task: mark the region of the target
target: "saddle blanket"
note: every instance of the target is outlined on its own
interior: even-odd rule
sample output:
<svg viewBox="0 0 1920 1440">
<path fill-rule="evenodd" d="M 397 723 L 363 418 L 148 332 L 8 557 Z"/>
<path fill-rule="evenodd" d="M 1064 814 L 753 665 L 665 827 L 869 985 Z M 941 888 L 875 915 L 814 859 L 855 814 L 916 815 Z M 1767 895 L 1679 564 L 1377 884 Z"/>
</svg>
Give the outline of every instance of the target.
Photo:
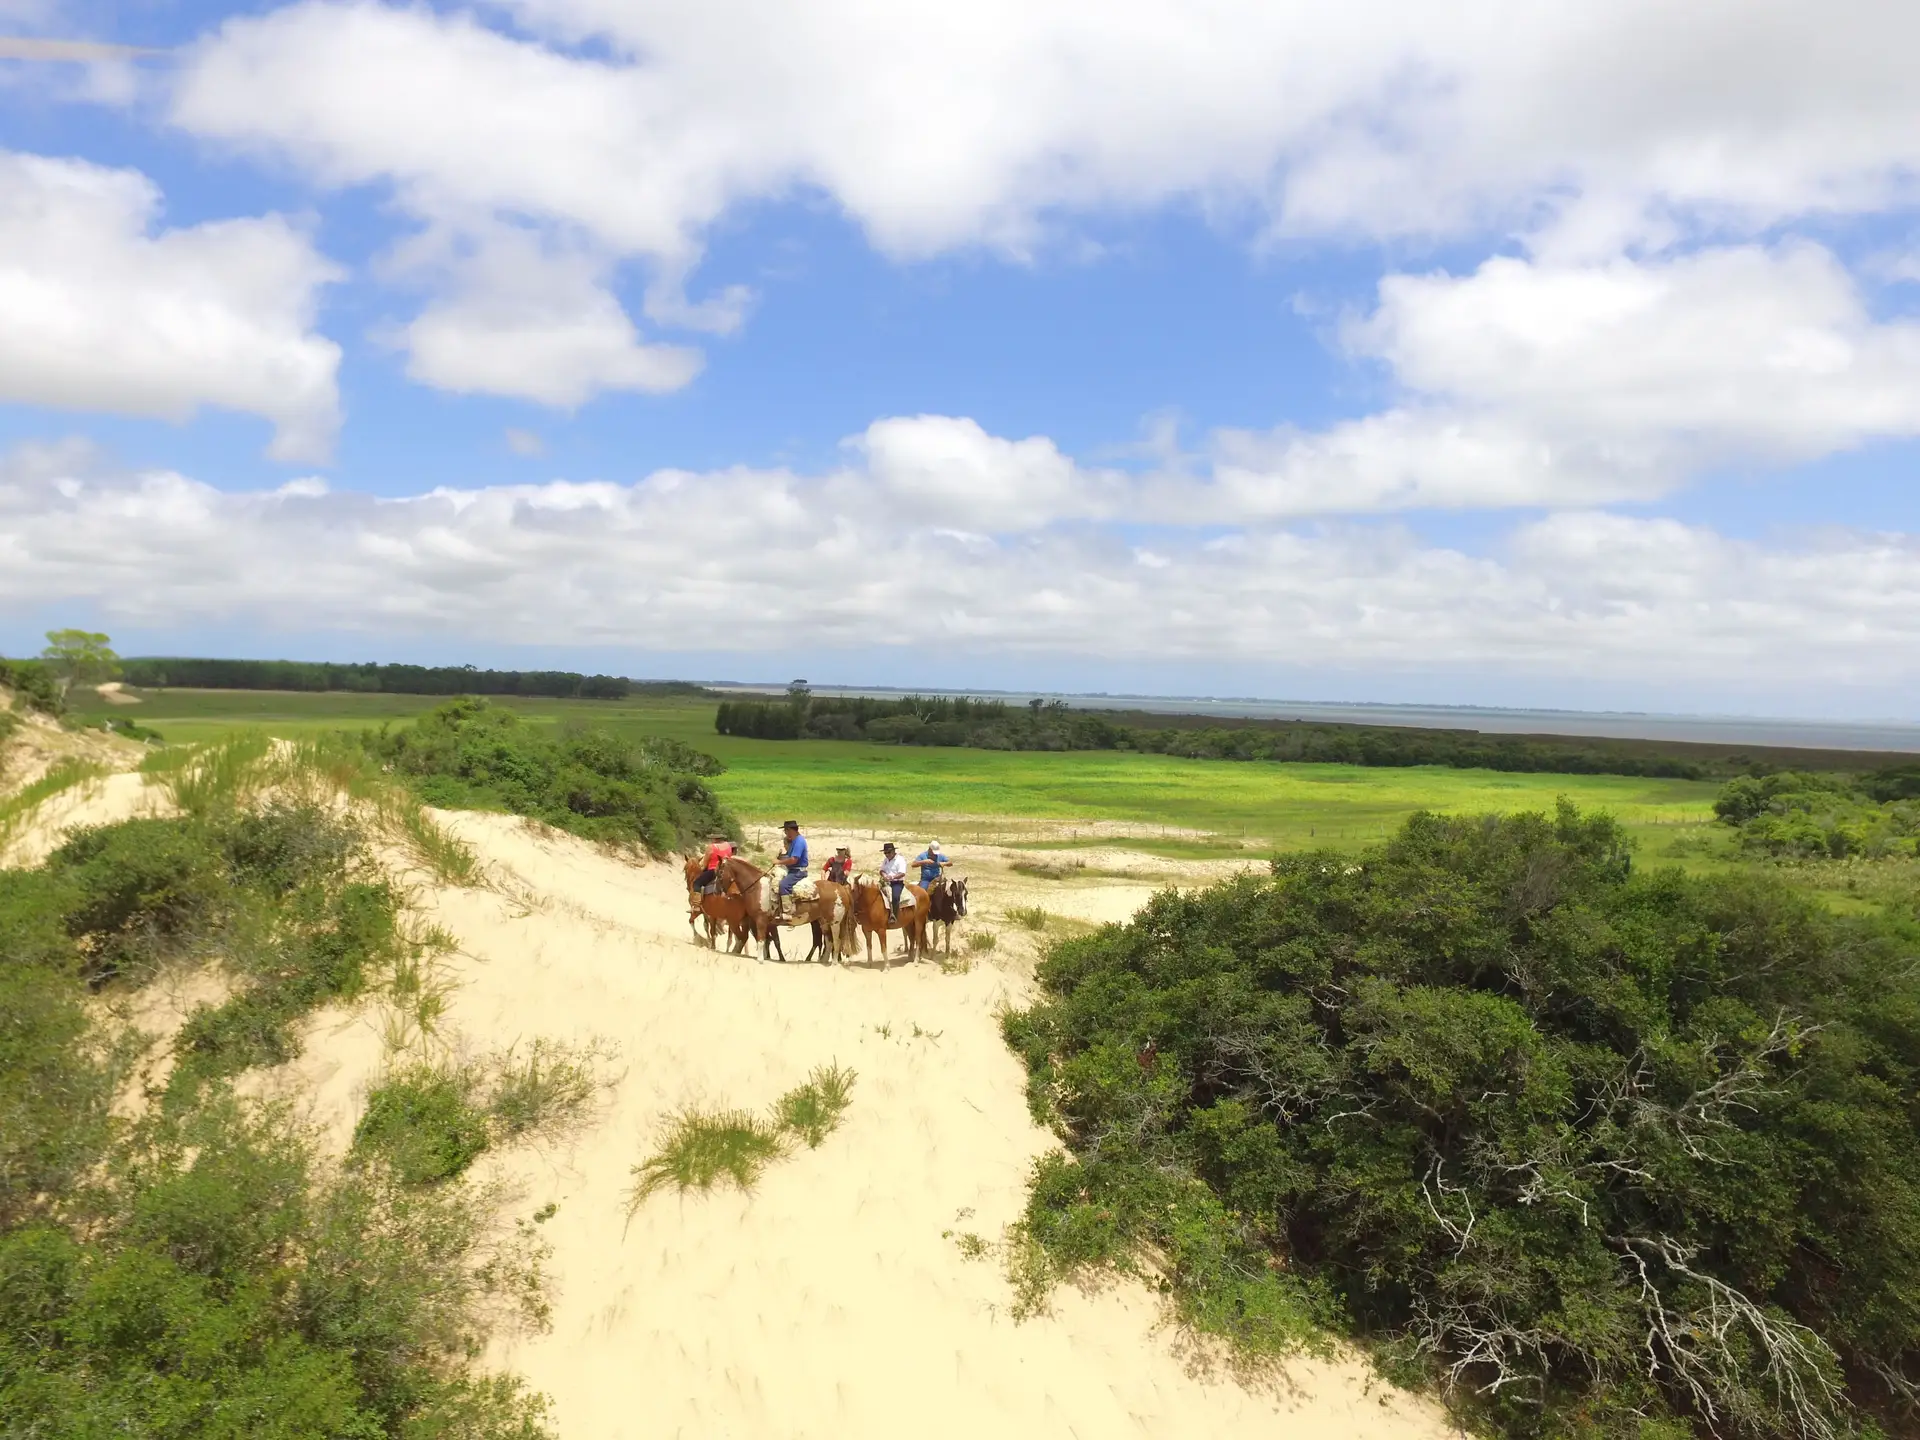
<svg viewBox="0 0 1920 1440">
<path fill-rule="evenodd" d="M 795 900 L 801 903 L 809 903 L 817 899 L 819 894 L 817 882 L 810 877 L 797 882 L 790 893 Z"/>
</svg>

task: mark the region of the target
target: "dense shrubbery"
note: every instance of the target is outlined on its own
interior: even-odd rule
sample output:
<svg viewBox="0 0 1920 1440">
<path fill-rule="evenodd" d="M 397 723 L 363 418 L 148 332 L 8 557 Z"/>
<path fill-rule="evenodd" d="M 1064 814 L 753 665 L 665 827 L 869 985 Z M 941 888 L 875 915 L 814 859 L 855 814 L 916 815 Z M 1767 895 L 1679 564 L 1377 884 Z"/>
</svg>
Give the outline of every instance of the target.
<svg viewBox="0 0 1920 1440">
<path fill-rule="evenodd" d="M 241 1105 L 218 1077 L 293 1054 L 292 1019 L 321 1000 L 357 991 L 403 947 L 394 894 L 359 870 L 357 837 L 323 810 L 284 808 L 249 816 L 222 809 L 184 820 L 139 820 L 77 833 L 40 871 L 0 871 L 0 1433 L 19 1436 L 462 1437 L 536 1440 L 541 1408 L 510 1381 L 481 1378 L 470 1369 L 489 1295 L 538 1301 L 532 1255 L 521 1249 L 492 1252 L 485 1209 L 457 1187 L 409 1188 L 385 1165 L 333 1171 L 286 1112 Z M 116 1121 L 109 1105 L 132 1053 L 96 1021 L 88 989 L 127 990 L 174 956 L 219 955 L 237 988 L 227 1004 L 199 1009 L 179 1036 L 166 1102 L 136 1123 Z"/>
<path fill-rule="evenodd" d="M 613 699 L 635 694 L 705 694 L 703 687 L 679 682 L 633 682 L 620 677 L 553 671 L 496 671 L 464 666 L 429 667 L 399 664 L 340 664 L 308 662 L 148 657 L 121 661 L 124 682 L 143 688 L 176 687 L 303 691 L 334 691 L 436 695 L 491 695 Z"/>
<path fill-rule="evenodd" d="M 1920 791 L 1920 776 L 1900 771 L 1883 772 L 1861 779 L 1794 771 L 1735 778 L 1724 786 L 1713 807 L 1719 820 L 1738 829 L 1742 848 L 1778 858 L 1819 859 L 1913 853 L 1920 830 L 1920 802 L 1909 793 Z"/>
<path fill-rule="evenodd" d="M 18 703 L 43 713 L 57 715 L 65 707 L 58 680 L 43 662 L 28 660 L 10 660 L 0 657 L 0 685 L 13 690 Z"/>
<path fill-rule="evenodd" d="M 1383 848 L 1277 858 L 1271 876 L 1158 897 L 1133 923 L 1055 945 L 1039 970 L 1044 1000 L 1006 1025 L 1028 1064 L 1035 1110 L 1056 1122 L 1072 1153 L 1041 1161 L 1017 1253 L 1031 1281 L 1084 1265 L 1152 1263 L 1187 1321 L 1255 1345 L 1285 1343 L 1313 1313 L 1337 1315 L 1415 1368 L 1444 1377 L 1503 1434 L 1538 1436 L 1831 1436 L 1875 1432 L 1859 1416 L 1906 1403 L 1920 1379 L 1920 995 L 1912 935 L 1825 912 L 1766 875 L 1702 881 L 1673 872 L 1636 875 L 1617 827 L 1564 806 L 1557 818 L 1413 819 Z"/>
<path fill-rule="evenodd" d="M 701 777 L 721 772 L 719 762 L 675 741 L 649 738 L 635 743 L 601 729 L 564 729 L 557 737 L 482 699 L 464 698 L 439 707 L 410 726 L 367 736 L 368 749 L 409 781 L 423 800 L 444 807 L 497 808 L 532 817 L 591 839 L 643 845 L 657 854 L 696 844 L 714 830 L 738 836 L 738 828 Z"/>
<path fill-rule="evenodd" d="M 1116 722 L 1098 714 L 1074 710 L 1057 701 L 1020 708 L 997 701 L 952 697 L 905 697 L 897 700 L 796 694 L 783 701 L 728 701 L 717 707 L 716 730 L 722 734 L 769 739 L 834 739 L 1007 750 L 1130 750 L 1192 758 L 1352 764 L 1379 767 L 1438 766 L 1532 772 L 1698 778 L 1705 772 L 1695 760 L 1575 740 L 1562 743 L 1484 735 L 1476 732 L 1301 723 L 1208 728 L 1152 727 Z"/>
</svg>

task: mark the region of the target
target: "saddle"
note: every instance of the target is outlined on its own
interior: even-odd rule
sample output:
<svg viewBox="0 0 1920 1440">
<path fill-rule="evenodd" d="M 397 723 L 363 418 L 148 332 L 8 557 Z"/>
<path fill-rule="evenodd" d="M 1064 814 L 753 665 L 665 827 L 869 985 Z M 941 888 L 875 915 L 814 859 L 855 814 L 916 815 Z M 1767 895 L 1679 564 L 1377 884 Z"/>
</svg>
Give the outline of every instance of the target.
<svg viewBox="0 0 1920 1440">
<path fill-rule="evenodd" d="M 798 881 L 790 892 L 791 898 L 798 903 L 810 903 L 817 899 L 819 894 L 817 882 L 813 878 L 809 877 Z"/>
</svg>

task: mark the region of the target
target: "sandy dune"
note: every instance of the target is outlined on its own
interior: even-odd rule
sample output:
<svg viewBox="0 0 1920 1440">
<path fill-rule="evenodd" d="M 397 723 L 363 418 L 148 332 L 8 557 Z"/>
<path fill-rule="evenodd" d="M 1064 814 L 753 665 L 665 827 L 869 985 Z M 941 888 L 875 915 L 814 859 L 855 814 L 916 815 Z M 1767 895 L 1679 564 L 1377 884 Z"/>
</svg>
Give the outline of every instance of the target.
<svg viewBox="0 0 1920 1440">
<path fill-rule="evenodd" d="M 559 1432 L 571 1440 L 629 1437 L 1082 1436 L 1434 1436 L 1451 1433 L 1435 1409 L 1370 1385 L 1360 1369 L 1300 1362 L 1289 1394 L 1191 1375 L 1144 1290 L 1120 1286 L 1094 1297 L 1063 1293 L 1053 1316 L 1015 1325 L 1008 1316 L 1009 1289 L 993 1261 L 968 1261 L 944 1230 L 996 1235 L 1020 1210 L 1026 1166 L 1052 1142 L 1026 1115 L 1020 1068 L 999 1039 L 995 1012 L 1021 994 L 1020 978 L 988 965 L 954 976 L 928 966 L 877 970 L 768 965 L 698 950 L 686 940 L 681 878 L 664 865 L 633 869 L 570 839 L 536 836 L 515 819 L 467 815 L 447 818 L 509 884 L 543 900 L 534 911 L 491 892 L 439 892 L 430 907 L 466 951 L 449 1023 L 474 1046 L 497 1047 L 534 1034 L 618 1042 L 625 1073 L 594 1126 L 563 1151 L 509 1154 L 497 1163 L 520 1184 L 525 1215 L 550 1202 L 556 1300 L 552 1333 L 502 1340 L 496 1354 L 554 1397 Z M 821 1147 L 773 1168 L 754 1195 L 654 1196 L 627 1222 L 622 1195 L 667 1111 L 691 1103 L 762 1106 L 830 1059 L 860 1072 L 847 1123 Z"/>
<path fill-rule="evenodd" d="M 555 1429 L 566 1440 L 966 1437 L 1438 1437 L 1455 1433 L 1432 1404 L 1391 1391 L 1358 1366 L 1299 1360 L 1281 1380 L 1250 1387 L 1190 1364 L 1144 1288 L 1120 1284 L 1093 1295 L 1062 1292 L 1052 1314 L 1015 1325 L 997 1261 L 966 1258 L 953 1236 L 966 1231 L 993 1239 L 1020 1212 L 1028 1164 L 1053 1141 L 1027 1117 L 1021 1069 L 999 1039 L 996 1012 L 1025 995 L 1032 941 L 1002 930 L 1002 944 L 970 972 L 765 964 L 699 949 L 687 938 L 682 877 L 669 865 L 636 866 L 510 817 L 461 814 L 439 817 L 476 848 L 495 878 L 489 889 L 435 891 L 413 875 L 421 910 L 457 938 L 443 1041 L 476 1056 L 539 1036 L 619 1046 L 602 1107 L 566 1144 L 489 1153 L 479 1167 L 513 1194 L 509 1222 L 558 1206 L 538 1232 L 552 1246 L 553 1314 L 549 1332 L 500 1334 L 489 1357 L 553 1397 Z M 773 1166 L 754 1194 L 656 1195 L 627 1218 L 629 1168 L 649 1154 L 665 1114 L 687 1104 L 763 1107 L 828 1060 L 859 1072 L 847 1122 L 820 1147 Z M 308 1023 L 304 1056 L 276 1073 L 248 1077 L 247 1090 L 293 1097 L 341 1151 L 387 1052 L 379 1005 L 323 1011 Z M 125 774 L 56 801 L 15 846 L 14 864 L 39 859 L 69 825 L 144 812 L 157 797 Z M 1042 891 L 1058 912 L 1117 919 L 1152 886 L 1081 883 Z M 168 1030 L 198 998 L 217 998 L 218 979 L 199 971 L 136 1007 L 142 1028 Z M 1013 877 L 981 872 L 974 882 L 982 921 L 1028 896 Z"/>
</svg>

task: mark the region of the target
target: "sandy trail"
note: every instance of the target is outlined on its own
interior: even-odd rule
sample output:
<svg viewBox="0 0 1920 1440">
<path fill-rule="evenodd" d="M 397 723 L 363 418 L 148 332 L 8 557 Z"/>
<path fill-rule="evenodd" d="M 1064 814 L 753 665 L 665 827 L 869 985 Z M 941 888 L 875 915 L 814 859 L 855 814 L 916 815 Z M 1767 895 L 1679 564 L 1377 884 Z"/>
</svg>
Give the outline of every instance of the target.
<svg viewBox="0 0 1920 1440">
<path fill-rule="evenodd" d="M 1052 1142 L 1026 1115 L 1021 1068 L 999 1039 L 996 1012 L 1023 993 L 1020 977 L 989 965 L 951 976 L 928 965 L 879 970 L 769 964 L 703 951 L 687 941 L 682 880 L 670 866 L 630 867 L 566 837 L 540 836 L 508 817 L 444 817 L 533 908 L 487 891 L 438 891 L 428 904 L 465 952 L 447 1025 L 478 1049 L 541 1036 L 616 1041 L 624 1074 L 591 1126 L 566 1148 L 505 1153 L 492 1164 L 519 1185 L 521 1215 L 558 1205 L 542 1232 L 553 1247 L 554 1315 L 550 1334 L 503 1338 L 495 1355 L 554 1398 L 558 1432 L 569 1440 L 639 1437 L 1084 1436 L 1435 1436 L 1452 1433 L 1435 1408 L 1370 1384 L 1359 1367 L 1297 1362 L 1289 1394 L 1189 1374 L 1144 1289 L 1120 1285 L 1096 1296 L 1062 1293 L 1054 1315 L 1014 1325 L 1007 1284 L 993 1260 L 967 1260 L 946 1231 L 996 1235 L 1021 1209 L 1027 1165 Z M 847 1122 L 822 1145 L 771 1168 L 754 1194 L 657 1195 L 626 1219 L 629 1168 L 649 1154 L 663 1115 L 689 1103 L 761 1108 L 828 1060 L 859 1071 Z M 347 1066 L 323 1036 L 312 1047 L 337 1104 L 373 1074 L 362 1028 Z"/>
</svg>

